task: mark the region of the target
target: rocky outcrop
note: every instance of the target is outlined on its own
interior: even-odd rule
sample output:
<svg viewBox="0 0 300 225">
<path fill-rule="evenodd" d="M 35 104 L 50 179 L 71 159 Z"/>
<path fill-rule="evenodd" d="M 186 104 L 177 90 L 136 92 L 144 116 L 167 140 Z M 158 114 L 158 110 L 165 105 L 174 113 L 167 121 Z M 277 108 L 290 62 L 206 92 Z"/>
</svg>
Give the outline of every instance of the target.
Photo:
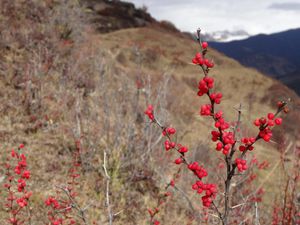
<svg viewBox="0 0 300 225">
<path fill-rule="evenodd" d="M 158 22 L 148 13 L 146 8 L 136 8 L 134 4 L 126 2 L 117 1 L 99 0 L 84 0 L 84 3 L 90 16 L 91 21 L 97 30 L 102 33 L 105 33 L 125 28 L 140 27 L 148 26 Z"/>
</svg>

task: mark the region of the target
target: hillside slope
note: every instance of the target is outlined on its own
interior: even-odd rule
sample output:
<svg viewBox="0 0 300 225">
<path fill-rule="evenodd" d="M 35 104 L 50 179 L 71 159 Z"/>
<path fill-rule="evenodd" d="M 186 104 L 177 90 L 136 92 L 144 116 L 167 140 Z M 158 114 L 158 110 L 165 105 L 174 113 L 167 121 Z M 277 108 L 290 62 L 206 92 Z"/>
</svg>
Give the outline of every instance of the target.
<svg viewBox="0 0 300 225">
<path fill-rule="evenodd" d="M 146 28 L 138 29 L 127 29 L 103 35 L 98 36 L 103 43 L 103 47 L 108 49 L 117 55 L 116 59 L 120 61 L 120 66 L 124 66 L 131 69 L 134 65 L 133 59 L 134 49 L 138 48 L 141 52 L 142 67 L 146 70 L 155 71 L 161 71 L 169 70 L 171 74 L 182 81 L 178 84 L 181 85 L 186 80 L 193 77 L 197 80 L 194 74 L 199 74 L 199 69 L 190 63 L 190 59 L 197 51 L 197 44 L 188 38 L 184 38 L 173 33 L 167 32 L 163 32 L 159 30 Z M 298 98 L 293 91 L 287 89 L 277 81 L 264 76 L 255 70 L 246 68 L 241 65 L 237 62 L 226 57 L 211 48 L 209 51 L 209 57 L 215 61 L 216 66 L 213 70 L 214 75 L 220 84 L 220 89 L 231 96 L 229 101 L 236 102 L 240 102 L 246 96 L 255 88 L 258 98 L 264 98 L 267 94 L 271 86 L 278 85 L 282 87 L 277 92 L 284 89 L 286 93 L 281 98 L 285 98 L 289 96 L 297 102 Z M 233 96 L 232 90 L 238 94 Z M 224 83 L 225 87 L 221 87 Z"/>
</svg>

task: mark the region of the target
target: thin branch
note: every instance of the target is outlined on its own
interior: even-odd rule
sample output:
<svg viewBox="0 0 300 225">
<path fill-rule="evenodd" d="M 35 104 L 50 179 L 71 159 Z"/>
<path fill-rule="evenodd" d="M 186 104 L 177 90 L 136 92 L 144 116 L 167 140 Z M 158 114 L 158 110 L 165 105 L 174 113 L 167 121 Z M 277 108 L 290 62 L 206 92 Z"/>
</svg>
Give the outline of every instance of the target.
<svg viewBox="0 0 300 225">
<path fill-rule="evenodd" d="M 80 207 L 75 200 L 70 194 L 69 190 L 66 188 L 59 186 L 56 185 L 57 188 L 62 190 L 67 196 L 71 202 L 72 203 L 70 207 L 71 207 L 77 210 L 79 214 L 77 216 L 83 221 L 85 225 L 88 225 L 87 219 L 85 215 L 85 211 L 87 209 L 85 209 L 86 207 L 82 209 L 81 207 L 80 209 Z M 69 208 L 64 209 L 66 210 Z"/>
<path fill-rule="evenodd" d="M 220 212 L 218 208 L 215 204 L 216 203 L 212 202 L 213 205 L 217 213 L 218 213 L 219 219 L 223 221 L 223 216 L 221 212 Z"/>
<path fill-rule="evenodd" d="M 105 150 L 103 152 L 103 164 L 102 166 L 104 170 L 106 178 L 106 204 L 108 215 L 109 225 L 111 225 L 113 224 L 113 220 L 114 214 L 112 212 L 111 208 L 109 195 L 110 189 L 110 181 L 111 177 L 109 175 L 107 171 L 107 154 Z"/>
<path fill-rule="evenodd" d="M 255 202 L 255 225 L 260 225 L 259 218 L 259 214 L 257 202 Z"/>
<path fill-rule="evenodd" d="M 231 209 L 234 209 L 242 206 L 246 204 L 247 203 L 242 203 L 231 207 Z"/>
</svg>

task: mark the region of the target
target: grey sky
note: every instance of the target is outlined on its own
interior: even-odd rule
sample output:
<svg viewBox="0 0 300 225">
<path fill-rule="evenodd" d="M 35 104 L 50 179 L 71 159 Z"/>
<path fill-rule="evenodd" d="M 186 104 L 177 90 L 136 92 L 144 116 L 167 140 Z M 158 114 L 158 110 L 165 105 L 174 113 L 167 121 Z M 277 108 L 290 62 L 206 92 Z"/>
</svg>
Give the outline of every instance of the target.
<svg viewBox="0 0 300 225">
<path fill-rule="evenodd" d="M 215 0 L 167 0 L 126 0 L 134 3 L 139 7 L 146 5 L 152 16 L 160 20 L 168 20 L 172 22 L 180 29 L 186 31 L 194 31 L 197 27 L 201 27 L 205 31 L 210 32 L 222 30 L 227 30 L 231 31 L 238 30 L 244 30 L 251 34 L 264 33 L 271 33 L 300 27 L 300 0 Z"/>
<path fill-rule="evenodd" d="M 296 11 L 300 11 L 300 3 L 296 2 L 288 2 L 284 3 L 275 3 L 271 4 L 269 8 L 271 9 L 284 10 Z"/>
</svg>

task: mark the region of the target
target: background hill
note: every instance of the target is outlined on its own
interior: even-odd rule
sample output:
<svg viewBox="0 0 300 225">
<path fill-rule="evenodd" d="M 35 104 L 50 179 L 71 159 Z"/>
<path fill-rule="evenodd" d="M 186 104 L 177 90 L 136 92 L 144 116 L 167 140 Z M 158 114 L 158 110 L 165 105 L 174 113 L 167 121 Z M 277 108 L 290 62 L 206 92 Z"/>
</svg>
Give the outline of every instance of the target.
<svg viewBox="0 0 300 225">
<path fill-rule="evenodd" d="M 165 30 L 169 30 L 176 31 L 180 33 L 178 29 L 170 22 L 166 21 L 158 21 L 153 18 L 147 11 L 147 7 L 145 6 L 141 8 L 136 8 L 134 4 L 129 2 L 121 1 L 97 0 L 82 0 L 82 3 L 85 5 L 87 14 L 85 15 L 89 15 L 89 20 L 96 30 L 101 33 L 105 33 L 121 29 L 139 27 L 156 27 L 156 30 L 160 28 Z"/>
<path fill-rule="evenodd" d="M 150 102 L 155 106 L 156 114 L 162 123 L 176 127 L 178 141 L 190 147 L 189 160 L 195 160 L 205 164 L 212 175 L 209 179 L 216 182 L 220 179 L 214 168 L 220 161 L 210 139 L 211 121 L 199 116 L 200 105 L 207 102 L 197 96 L 197 84 L 202 75 L 197 66 L 190 63 L 198 49 L 198 44 L 172 27 L 170 23 L 153 21 L 150 15 L 143 13 L 147 26 L 134 28 L 136 22 L 126 23 L 114 13 L 103 14 L 97 23 L 98 12 L 96 5 L 102 3 L 113 12 L 131 9 L 129 21 L 135 21 L 139 11 L 130 4 L 114 1 L 92 1 L 88 3 L 71 1 L 0 1 L 0 94 L 2 102 L 0 112 L 1 166 L 5 162 L 10 150 L 24 142 L 32 178 L 28 186 L 34 192 L 30 204 L 32 215 L 32 224 L 48 224 L 47 211 L 44 202 L 47 196 L 56 194 L 55 184 L 67 184 L 67 173 L 72 163 L 72 153 L 76 150 L 77 142 L 82 146 L 81 157 L 82 168 L 78 189 L 79 204 L 88 205 L 89 223 L 108 224 L 105 200 L 109 194 L 112 209 L 116 214 L 113 224 L 149 224 L 147 208 L 155 206 L 158 196 L 172 176 L 175 154 L 164 153 L 161 132 L 148 124 L 143 112 Z M 283 186 L 287 179 L 279 165 L 283 149 L 288 149 L 285 162 L 291 167 L 294 158 L 292 153 L 298 139 L 300 119 L 298 111 L 299 97 L 291 90 L 277 81 L 267 77 L 256 70 L 245 67 L 213 49 L 209 49 L 208 57 L 213 59 L 216 65 L 211 74 L 216 80 L 216 90 L 222 91 L 224 98 L 219 108 L 225 111 L 225 118 L 231 121 L 236 120 L 236 106 L 242 103 L 243 111 L 241 135 L 255 135 L 252 120 L 276 109 L 276 101 L 283 99 L 292 98 L 290 113 L 283 116 L 284 125 L 275 130 L 271 145 L 259 142 L 251 157 L 257 156 L 260 162 L 270 160 L 269 169 L 258 172 L 255 187 L 265 187 L 264 201 L 260 205 L 261 219 L 267 221 L 271 216 L 275 197 L 282 200 L 284 193 L 273 186 Z M 161 214 L 160 219 L 162 224 L 183 224 L 193 216 L 204 218 L 199 196 L 193 195 L 188 173 L 182 173 L 187 179 L 179 180 L 176 189 L 171 189 L 174 195 Z M 106 177 L 103 169 L 104 153 L 107 153 L 107 169 L 110 176 L 110 192 L 106 193 Z M 6 224 L 6 212 L 2 204 L 0 210 L 0 224 Z M 5 176 L 5 169 L 0 167 L 0 186 Z M 241 187 L 237 176 L 234 190 L 239 191 Z M 113 29 L 105 29 L 99 33 L 103 27 L 112 27 L 107 24 L 116 24 Z M 1 188 L 1 201 L 6 192 Z M 198 225 L 200 220 L 191 223 Z"/>
<path fill-rule="evenodd" d="M 240 62 L 243 65 L 255 68 L 267 75 L 279 80 L 300 94 L 300 75 L 299 71 L 300 67 L 300 55 L 299 51 L 300 45 L 300 29 L 294 29 L 274 34 L 266 35 L 257 35 L 243 40 L 220 43 L 216 42 L 211 42 L 211 46 L 222 52 L 228 56 L 233 58 Z"/>
</svg>

